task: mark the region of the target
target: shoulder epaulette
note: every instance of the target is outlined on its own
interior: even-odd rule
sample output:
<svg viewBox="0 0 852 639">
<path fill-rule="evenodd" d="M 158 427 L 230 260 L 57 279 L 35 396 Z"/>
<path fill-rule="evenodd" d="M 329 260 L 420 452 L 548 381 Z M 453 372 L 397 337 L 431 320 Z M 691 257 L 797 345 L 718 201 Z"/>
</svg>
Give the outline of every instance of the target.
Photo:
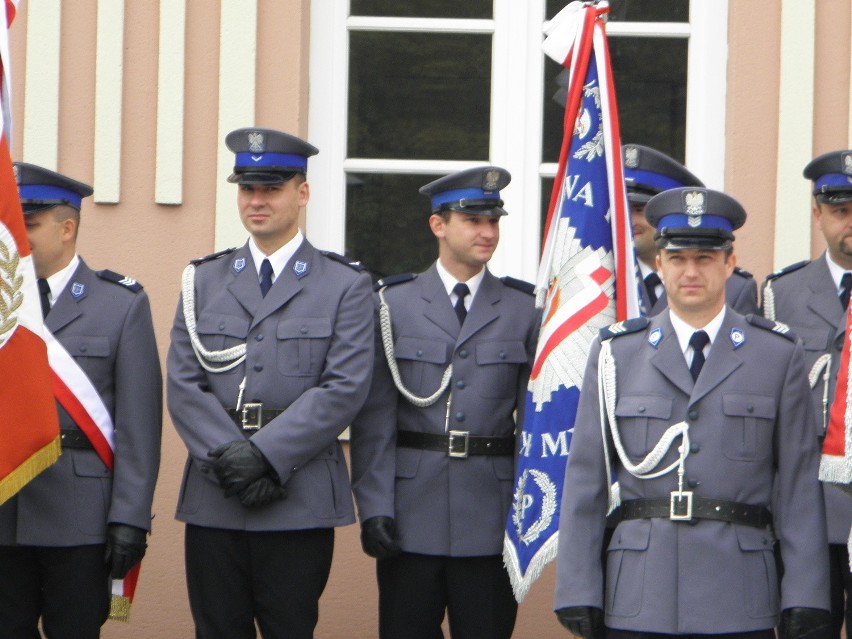
<svg viewBox="0 0 852 639">
<path fill-rule="evenodd" d="M 600 330 L 600 337 L 602 341 L 608 339 L 613 338 L 643 330 L 649 325 L 650 321 L 647 317 L 639 317 L 612 324 Z"/>
<path fill-rule="evenodd" d="M 197 266 L 203 263 L 214 260 L 229 254 L 236 250 L 236 248 L 232 247 L 211 254 L 203 257 L 191 260 L 190 264 Z"/>
<path fill-rule="evenodd" d="M 324 251 L 320 251 L 323 255 L 335 261 L 346 265 L 358 271 L 362 271 L 366 270 L 364 266 L 360 264 L 360 262 L 334 252 L 322 250 Z"/>
<path fill-rule="evenodd" d="M 405 273 L 403 274 L 393 275 L 380 279 L 375 284 L 373 289 L 377 291 L 385 287 L 407 282 L 415 279 L 417 275 L 413 273 Z"/>
<path fill-rule="evenodd" d="M 803 260 L 803 261 L 792 264 L 771 274 L 767 276 L 767 280 L 775 279 L 779 277 L 793 272 L 802 268 L 810 263 L 810 260 Z"/>
<path fill-rule="evenodd" d="M 526 281 L 507 276 L 505 276 L 500 278 L 504 285 L 528 294 L 531 295 L 535 295 L 535 285 Z"/>
<path fill-rule="evenodd" d="M 106 281 L 121 285 L 135 293 L 137 293 L 143 289 L 142 285 L 135 280 L 126 276 L 117 273 L 107 269 L 96 272 L 97 276 Z"/>
<path fill-rule="evenodd" d="M 734 274 L 735 274 L 747 279 L 753 279 L 753 274 L 750 272 L 739 267 L 740 266 L 735 266 L 734 270 Z"/>
<path fill-rule="evenodd" d="M 746 320 L 752 325 L 764 329 L 782 336 L 794 342 L 798 339 L 795 334 L 786 324 L 765 318 L 759 315 L 750 314 L 745 316 Z"/>
</svg>

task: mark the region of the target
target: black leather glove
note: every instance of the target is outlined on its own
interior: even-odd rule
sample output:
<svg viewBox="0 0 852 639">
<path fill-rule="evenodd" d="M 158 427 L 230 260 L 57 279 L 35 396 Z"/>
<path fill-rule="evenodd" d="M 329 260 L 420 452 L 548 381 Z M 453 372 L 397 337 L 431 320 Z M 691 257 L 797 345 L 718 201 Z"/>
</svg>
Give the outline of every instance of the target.
<svg viewBox="0 0 852 639">
<path fill-rule="evenodd" d="M 361 525 L 361 541 L 364 552 L 369 555 L 378 559 L 386 559 L 400 554 L 401 549 L 395 539 L 396 531 L 395 521 L 392 517 L 378 516 L 363 521 Z"/>
<path fill-rule="evenodd" d="M 208 452 L 208 456 L 215 459 L 212 465 L 215 474 L 225 492 L 226 497 L 237 495 L 245 489 L 252 483 L 263 476 L 274 472 L 270 464 L 256 446 L 248 440 L 243 440 L 228 443 Z"/>
<path fill-rule="evenodd" d="M 605 628 L 603 618 L 603 612 L 600 608 L 583 606 L 572 606 L 558 609 L 555 611 L 560 623 L 572 633 L 576 636 L 585 639 L 604 639 L 605 635 Z"/>
<path fill-rule="evenodd" d="M 105 561 L 109 567 L 112 579 L 123 579 L 130 570 L 141 561 L 145 554 L 147 546 L 146 539 L 147 531 L 133 526 L 114 523 L 107 526 Z"/>
<path fill-rule="evenodd" d="M 821 609 L 802 607 L 797 607 L 782 610 L 779 628 L 779 639 L 828 639 L 833 636 L 831 632 L 831 616 L 829 612 Z"/>
<path fill-rule="evenodd" d="M 282 500 L 286 498 L 288 494 L 287 489 L 270 476 L 266 475 L 254 481 L 241 491 L 238 495 L 241 503 L 247 507 L 257 507 L 262 506 L 277 500 Z"/>
</svg>

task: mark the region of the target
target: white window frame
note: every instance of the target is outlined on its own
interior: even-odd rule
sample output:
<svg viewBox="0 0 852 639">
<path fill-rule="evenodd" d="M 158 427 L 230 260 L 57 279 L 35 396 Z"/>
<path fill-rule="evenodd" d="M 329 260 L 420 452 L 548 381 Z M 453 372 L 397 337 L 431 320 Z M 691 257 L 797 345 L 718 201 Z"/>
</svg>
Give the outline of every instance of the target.
<svg viewBox="0 0 852 639">
<path fill-rule="evenodd" d="M 319 155 L 311 158 L 309 172 L 311 195 L 306 225 L 308 238 L 319 247 L 342 252 L 345 244 L 346 200 L 346 173 L 442 174 L 481 164 L 477 162 L 430 160 L 368 159 L 346 158 L 349 32 L 359 30 L 409 32 L 478 33 L 493 34 L 491 116 L 489 162 L 509 169 L 513 181 L 502 193 L 510 215 L 501 221 L 502 240 L 488 267 L 496 274 L 534 280 L 539 260 L 541 179 L 555 175 L 556 164 L 541 162 L 543 69 L 544 57 L 540 47 L 546 0 L 494 0 L 493 19 L 349 17 L 349 0 L 311 2 L 309 141 L 320 149 Z M 609 23 L 608 35 L 689 38 L 686 131 L 686 165 L 711 188 L 724 189 L 725 125 L 728 0 L 690 0 L 690 23 Z M 411 207 L 422 207 L 426 224 L 426 200 L 412 192 Z"/>
</svg>

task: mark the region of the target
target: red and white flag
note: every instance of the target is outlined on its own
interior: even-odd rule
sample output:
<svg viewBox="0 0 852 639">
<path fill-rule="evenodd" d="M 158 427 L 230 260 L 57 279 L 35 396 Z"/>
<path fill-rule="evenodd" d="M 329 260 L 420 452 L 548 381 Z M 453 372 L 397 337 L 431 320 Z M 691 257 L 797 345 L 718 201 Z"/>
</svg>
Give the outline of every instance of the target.
<svg viewBox="0 0 852 639">
<path fill-rule="evenodd" d="M 38 474 L 57 460 L 60 453 L 59 427 L 45 340 L 45 334 L 34 267 L 25 228 L 9 147 L 11 124 L 10 68 L 8 30 L 17 9 L 17 0 L 2 0 L 0 4 L 0 83 L 0 110 L 2 114 L 0 137 L 0 380 L 0 404 L 2 411 L 0 426 L 0 503 L 5 502 Z"/>
</svg>

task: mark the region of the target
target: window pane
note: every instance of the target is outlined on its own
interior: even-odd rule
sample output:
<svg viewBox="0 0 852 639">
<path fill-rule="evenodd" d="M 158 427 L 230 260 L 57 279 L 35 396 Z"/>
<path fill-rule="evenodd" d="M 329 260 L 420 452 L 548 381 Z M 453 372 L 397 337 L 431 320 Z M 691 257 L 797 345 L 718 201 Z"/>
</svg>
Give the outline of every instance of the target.
<svg viewBox="0 0 852 639">
<path fill-rule="evenodd" d="M 386 0 L 351 0 L 351 15 L 356 16 L 428 17 L 453 18 L 491 18 L 493 11 L 493 0 Z"/>
<path fill-rule="evenodd" d="M 371 32 L 351 32 L 350 37 L 350 74 L 349 93 L 348 156 L 366 158 L 487 160 L 489 148 L 491 73 L 491 36 L 476 34 L 426 34 Z"/>
<path fill-rule="evenodd" d="M 683 162 L 685 151 L 687 39 L 612 37 L 609 41 L 619 112 L 622 141 L 651 146 Z M 557 162 L 561 145 L 567 71 L 548 58 L 545 63 L 544 127 L 543 134 L 543 161 Z"/>
<path fill-rule="evenodd" d="M 419 188 L 438 177 L 433 175 L 347 174 L 346 231 L 346 256 L 359 260 L 377 277 L 406 272 L 419 272 L 424 270 L 437 258 L 437 245 L 428 223 L 431 212 L 430 200 L 418 192 Z"/>
<path fill-rule="evenodd" d="M 689 22 L 689 0 L 610 0 L 610 12 L 607 19 L 614 21 L 650 22 Z M 549 20 L 567 4 L 567 0 L 547 0 L 546 16 Z"/>
</svg>

